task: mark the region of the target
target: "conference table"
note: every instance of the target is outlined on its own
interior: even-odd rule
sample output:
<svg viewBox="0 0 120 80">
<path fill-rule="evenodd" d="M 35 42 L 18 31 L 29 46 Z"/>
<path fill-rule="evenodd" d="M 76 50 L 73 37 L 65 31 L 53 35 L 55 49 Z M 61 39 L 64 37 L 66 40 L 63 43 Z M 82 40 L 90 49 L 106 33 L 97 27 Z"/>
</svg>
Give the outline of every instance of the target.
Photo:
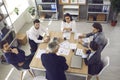
<svg viewBox="0 0 120 80">
<path fill-rule="evenodd" d="M 66 72 L 66 73 L 75 75 L 82 76 L 86 78 L 88 73 L 88 68 L 85 64 L 83 59 L 82 62 L 83 60 L 82 67 L 81 69 L 77 68 L 71 68 L 70 66 L 72 57 L 74 54 L 73 50 L 70 50 L 70 53 L 67 55 L 60 55 L 63 56 L 66 58 L 66 63 L 67 63 L 69 67 L 67 71 Z M 38 52 L 37 51 L 40 51 L 38 50 L 37 50 L 33 58 L 30 64 L 30 68 L 33 69 L 38 70 L 45 71 L 45 69 L 42 64 L 41 59 L 36 57 L 36 56 Z M 60 41 L 59 40 L 60 43 L 64 41 L 63 34 L 62 32 L 57 32 L 53 31 L 49 33 L 49 35 L 51 39 L 55 37 L 59 37 Z M 77 44 L 77 48 L 84 49 L 84 48 L 80 43 L 79 45 L 78 40 L 75 40 L 74 37 L 75 34 L 73 33 L 71 33 L 70 39 L 68 41 L 72 43 L 76 43 Z M 46 49 L 47 48 L 47 44 L 49 43 L 40 43 L 39 47 L 37 48 L 40 49 Z"/>
</svg>

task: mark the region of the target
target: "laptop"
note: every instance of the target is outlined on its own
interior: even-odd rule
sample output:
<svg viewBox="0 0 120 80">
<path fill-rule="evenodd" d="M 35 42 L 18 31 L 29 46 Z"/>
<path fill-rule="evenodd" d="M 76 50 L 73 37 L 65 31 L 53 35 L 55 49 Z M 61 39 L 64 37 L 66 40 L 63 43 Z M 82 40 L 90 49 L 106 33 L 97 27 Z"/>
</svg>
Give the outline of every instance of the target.
<svg viewBox="0 0 120 80">
<path fill-rule="evenodd" d="M 73 55 L 71 61 L 71 63 L 70 67 L 73 68 L 82 68 L 82 57 L 80 56 Z"/>
</svg>

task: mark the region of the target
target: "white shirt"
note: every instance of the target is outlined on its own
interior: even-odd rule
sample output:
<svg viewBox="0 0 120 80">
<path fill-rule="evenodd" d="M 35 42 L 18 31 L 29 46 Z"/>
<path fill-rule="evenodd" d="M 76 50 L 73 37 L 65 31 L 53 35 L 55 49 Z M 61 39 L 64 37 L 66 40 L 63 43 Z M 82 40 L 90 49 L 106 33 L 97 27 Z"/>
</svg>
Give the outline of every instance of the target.
<svg viewBox="0 0 120 80">
<path fill-rule="evenodd" d="M 63 33 L 63 29 L 66 28 L 71 28 L 72 30 L 72 32 L 76 32 L 76 22 L 74 20 L 69 23 L 62 21 L 61 26 L 61 30 Z"/>
<path fill-rule="evenodd" d="M 40 29 L 35 29 L 35 27 L 33 26 L 26 32 L 28 37 L 28 38 L 32 40 L 37 43 L 41 43 L 45 41 L 43 40 L 39 40 L 38 41 L 39 35 L 43 37 L 46 32 L 45 30 L 40 27 L 38 28 Z"/>
</svg>

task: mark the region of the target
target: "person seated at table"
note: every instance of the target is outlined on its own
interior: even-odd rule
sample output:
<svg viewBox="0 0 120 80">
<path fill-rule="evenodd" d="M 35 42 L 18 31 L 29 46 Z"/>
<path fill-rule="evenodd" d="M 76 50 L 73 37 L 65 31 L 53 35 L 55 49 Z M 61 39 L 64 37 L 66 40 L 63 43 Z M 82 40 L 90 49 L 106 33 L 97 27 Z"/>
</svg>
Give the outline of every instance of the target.
<svg viewBox="0 0 120 80">
<path fill-rule="evenodd" d="M 34 54 L 36 51 L 38 47 L 38 43 L 48 42 L 49 38 L 48 40 L 49 37 L 45 39 L 43 39 L 43 34 L 46 33 L 47 33 L 44 29 L 42 29 L 40 25 L 40 21 L 37 19 L 36 19 L 33 21 L 34 25 L 35 26 L 33 26 L 26 32 L 29 39 L 30 48 L 32 49 L 30 49 L 32 54 Z M 49 34 L 46 35 L 48 36 Z"/>
<path fill-rule="evenodd" d="M 64 32 L 76 32 L 76 23 L 72 18 L 72 16 L 68 13 L 67 12 L 64 16 L 64 18 L 62 22 L 61 23 L 61 31 Z"/>
<path fill-rule="evenodd" d="M 58 51 L 59 47 L 58 43 L 56 42 L 50 42 L 48 45 L 49 53 L 47 54 L 43 54 L 41 55 L 41 59 L 42 63 L 46 70 L 46 76 L 47 80 L 66 80 L 66 77 L 64 72 L 66 72 L 64 71 L 68 69 L 68 64 L 67 66 L 65 57 L 61 56 L 59 56 L 55 53 Z"/>
<path fill-rule="evenodd" d="M 88 50 L 87 49 L 86 54 L 88 54 L 88 57 L 84 59 L 84 60 L 86 64 L 87 66 L 88 64 L 88 75 L 87 80 L 90 80 L 94 74 L 95 75 L 96 75 L 102 70 L 103 66 L 103 64 L 101 60 L 101 54 L 97 53 L 97 51 L 99 48 L 98 49 L 98 44 L 92 41 L 90 43 L 90 50 Z M 98 76 L 96 76 L 96 77 L 97 77 Z"/>
<path fill-rule="evenodd" d="M 84 34 L 79 36 L 79 40 L 80 42 L 82 38 L 86 38 L 92 36 L 93 36 L 93 40 L 92 41 L 97 43 L 99 47 L 98 51 L 100 54 L 102 50 L 103 50 L 107 43 L 107 40 L 103 32 L 102 25 L 99 23 L 95 22 L 95 24 L 94 22 L 92 26 L 93 28 L 92 32 L 88 33 L 89 34 Z"/>
<path fill-rule="evenodd" d="M 10 47 L 8 42 L 5 40 L 4 40 L 0 42 L 0 48 L 1 48 L 3 53 L 4 53 L 5 58 L 8 63 L 13 65 L 14 66 L 18 69 L 29 69 L 30 68 L 29 65 L 33 57 L 33 55 L 25 56 L 25 52 L 22 50 L 16 47 Z"/>
</svg>

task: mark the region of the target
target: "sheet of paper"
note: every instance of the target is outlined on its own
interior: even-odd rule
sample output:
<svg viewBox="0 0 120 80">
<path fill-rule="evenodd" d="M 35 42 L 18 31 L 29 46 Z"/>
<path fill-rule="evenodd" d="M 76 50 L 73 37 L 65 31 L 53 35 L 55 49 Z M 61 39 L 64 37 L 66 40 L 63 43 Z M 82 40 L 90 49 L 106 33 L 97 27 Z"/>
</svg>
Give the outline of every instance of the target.
<svg viewBox="0 0 120 80">
<path fill-rule="evenodd" d="M 60 45 L 60 47 L 65 48 L 70 48 L 70 43 L 68 41 L 64 41 L 58 45 Z"/>
<path fill-rule="evenodd" d="M 75 33 L 74 35 L 74 39 L 77 40 L 80 34 L 81 35 L 83 34 L 81 33 Z"/>
<path fill-rule="evenodd" d="M 83 50 L 81 49 L 77 49 L 76 51 L 76 55 L 79 55 L 83 58 L 87 58 L 87 54 L 83 53 Z"/>
<path fill-rule="evenodd" d="M 80 56 L 82 56 L 82 58 L 87 58 L 88 55 L 84 53 Z"/>
<path fill-rule="evenodd" d="M 83 49 L 77 49 L 76 51 L 76 55 L 80 55 L 81 56 L 83 51 L 81 50 Z"/>
<path fill-rule="evenodd" d="M 88 38 L 84 38 L 82 39 L 84 43 L 90 43 L 90 39 Z"/>
<path fill-rule="evenodd" d="M 41 58 L 41 55 L 44 53 L 46 53 L 46 50 L 42 49 L 43 50 L 39 49 L 37 51 L 36 58 Z"/>
<path fill-rule="evenodd" d="M 69 32 L 64 32 L 63 34 L 63 38 L 70 39 L 71 33 Z"/>
<path fill-rule="evenodd" d="M 73 43 L 70 43 L 70 49 L 76 49 L 77 48 L 77 44 Z"/>
<path fill-rule="evenodd" d="M 57 53 L 59 55 L 69 55 L 70 51 L 70 49 L 66 48 L 64 48 L 60 47 Z"/>
</svg>

